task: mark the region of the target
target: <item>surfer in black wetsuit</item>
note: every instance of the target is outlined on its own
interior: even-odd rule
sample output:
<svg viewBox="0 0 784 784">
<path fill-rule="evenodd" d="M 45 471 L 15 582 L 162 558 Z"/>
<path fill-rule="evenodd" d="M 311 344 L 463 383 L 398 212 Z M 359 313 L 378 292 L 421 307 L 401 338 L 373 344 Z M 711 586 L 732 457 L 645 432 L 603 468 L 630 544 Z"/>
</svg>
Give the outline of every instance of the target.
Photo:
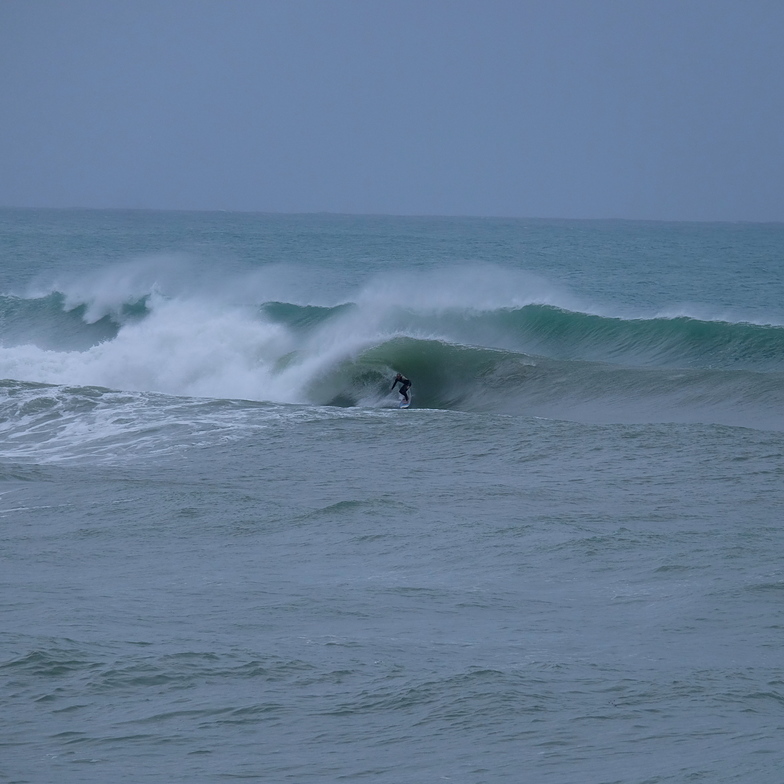
<svg viewBox="0 0 784 784">
<path fill-rule="evenodd" d="M 392 391 L 399 382 L 401 385 L 399 391 L 407 404 L 409 401 L 408 389 L 411 387 L 411 381 L 398 372 L 392 386 Z"/>
</svg>

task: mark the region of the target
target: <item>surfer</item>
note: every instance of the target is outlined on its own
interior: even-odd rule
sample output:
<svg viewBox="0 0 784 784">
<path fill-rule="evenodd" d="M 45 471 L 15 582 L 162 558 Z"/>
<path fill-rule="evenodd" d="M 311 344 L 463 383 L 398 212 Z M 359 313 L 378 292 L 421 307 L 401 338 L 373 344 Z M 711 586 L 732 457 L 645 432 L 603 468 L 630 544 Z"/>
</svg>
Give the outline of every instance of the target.
<svg viewBox="0 0 784 784">
<path fill-rule="evenodd" d="M 399 392 L 403 397 L 405 402 L 409 404 L 409 399 L 408 390 L 411 386 L 411 381 L 398 372 L 392 386 L 392 390 L 394 390 L 396 385 L 400 382 L 401 386 Z"/>
</svg>

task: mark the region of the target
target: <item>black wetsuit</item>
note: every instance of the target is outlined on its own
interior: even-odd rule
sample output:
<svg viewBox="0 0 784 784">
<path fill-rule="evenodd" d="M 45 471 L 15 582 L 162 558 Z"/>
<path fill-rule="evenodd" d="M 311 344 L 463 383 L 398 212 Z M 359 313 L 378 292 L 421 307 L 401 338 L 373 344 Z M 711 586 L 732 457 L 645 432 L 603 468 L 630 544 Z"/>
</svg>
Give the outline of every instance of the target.
<svg viewBox="0 0 784 784">
<path fill-rule="evenodd" d="M 412 385 L 410 380 L 399 374 L 398 375 L 393 383 L 392 387 L 393 391 L 397 383 L 400 383 L 401 385 L 399 392 L 404 398 L 407 403 L 409 400 L 408 390 Z"/>
</svg>

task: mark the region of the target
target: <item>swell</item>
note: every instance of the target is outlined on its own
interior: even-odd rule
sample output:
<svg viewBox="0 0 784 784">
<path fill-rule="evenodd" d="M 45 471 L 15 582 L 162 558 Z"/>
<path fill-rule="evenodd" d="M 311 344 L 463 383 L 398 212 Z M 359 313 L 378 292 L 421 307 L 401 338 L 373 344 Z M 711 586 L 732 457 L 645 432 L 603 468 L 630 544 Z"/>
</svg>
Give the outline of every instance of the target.
<svg viewBox="0 0 784 784">
<path fill-rule="evenodd" d="M 555 358 L 617 360 L 627 363 L 663 366 L 717 367 L 755 367 L 761 369 L 784 369 L 784 326 L 702 320 L 687 316 L 626 319 L 563 310 L 554 306 L 536 305 L 495 315 L 504 330 L 515 333 L 532 350 Z"/>
<path fill-rule="evenodd" d="M 141 318 L 147 314 L 146 298 L 130 301 L 124 304 L 116 315 L 107 314 L 92 322 L 87 315 L 88 305 L 82 304 L 68 307 L 65 295 L 60 292 L 53 292 L 45 296 L 28 298 L 0 294 L 0 345 L 11 346 L 31 344 L 46 350 L 83 350 L 116 337 L 121 325 L 131 319 Z"/>
</svg>

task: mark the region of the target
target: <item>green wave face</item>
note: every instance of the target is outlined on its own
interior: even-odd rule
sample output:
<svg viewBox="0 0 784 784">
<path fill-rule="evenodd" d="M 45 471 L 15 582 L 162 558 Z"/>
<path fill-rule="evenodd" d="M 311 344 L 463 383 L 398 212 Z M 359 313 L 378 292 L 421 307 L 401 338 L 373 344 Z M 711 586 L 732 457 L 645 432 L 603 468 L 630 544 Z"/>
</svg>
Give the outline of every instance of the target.
<svg viewBox="0 0 784 784">
<path fill-rule="evenodd" d="M 784 327 L 720 321 L 707 321 L 685 316 L 669 318 L 625 319 L 566 311 L 555 307 L 535 305 L 497 315 L 503 329 L 515 333 L 528 348 L 553 358 L 616 361 L 634 365 L 696 367 L 743 367 L 765 369 L 784 369 Z"/>
<path fill-rule="evenodd" d="M 522 308 L 487 311 L 466 309 L 426 312 L 399 308 L 386 311 L 383 325 L 388 333 L 441 335 L 446 341 L 469 346 L 482 346 L 544 356 L 552 359 L 602 361 L 635 366 L 660 367 L 707 368 L 721 367 L 766 370 L 784 369 L 784 326 L 702 320 L 687 316 L 626 319 L 571 311 L 548 305 L 528 305 Z M 268 302 L 261 310 L 272 320 L 297 331 L 312 331 L 355 310 L 356 306 L 348 304 L 330 308 Z"/>
<path fill-rule="evenodd" d="M 367 350 L 328 373 L 308 390 L 312 402 L 322 405 L 355 406 L 396 405 L 396 399 L 389 387 L 398 368 L 412 379 L 413 408 L 438 409 L 571 419 L 590 422 L 684 421 L 689 422 L 715 422 L 784 429 L 784 373 L 695 368 L 686 370 L 655 367 L 633 367 L 597 362 L 550 359 L 501 350 L 456 345 L 430 340 L 396 338 Z"/>
<path fill-rule="evenodd" d="M 533 369 L 529 358 L 506 351 L 450 344 L 434 340 L 419 340 L 411 338 L 395 338 L 362 352 L 356 359 L 344 362 L 338 369 L 311 387 L 309 393 L 314 401 L 322 404 L 347 406 L 380 404 L 391 396 L 391 383 L 400 368 L 413 381 L 412 394 L 416 408 L 465 409 L 476 409 L 484 390 L 506 387 L 512 389 L 522 382 L 526 373 Z"/>
<path fill-rule="evenodd" d="M 281 324 L 298 333 L 309 333 L 317 329 L 330 320 L 352 311 L 355 306 L 349 303 L 332 307 L 305 305 L 298 305 L 281 302 L 270 302 L 262 304 L 260 310 L 263 316 L 273 322 Z"/>
</svg>

